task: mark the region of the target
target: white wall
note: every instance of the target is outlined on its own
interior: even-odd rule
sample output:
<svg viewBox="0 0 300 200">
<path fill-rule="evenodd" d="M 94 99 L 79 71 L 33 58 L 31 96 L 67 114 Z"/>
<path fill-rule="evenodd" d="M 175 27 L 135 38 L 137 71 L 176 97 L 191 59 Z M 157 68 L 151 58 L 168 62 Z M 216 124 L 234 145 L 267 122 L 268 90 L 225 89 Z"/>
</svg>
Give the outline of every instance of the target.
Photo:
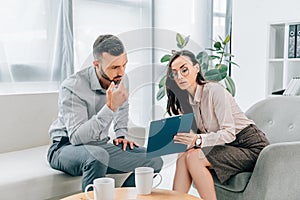
<svg viewBox="0 0 300 200">
<path fill-rule="evenodd" d="M 236 100 L 244 111 L 257 101 L 266 97 L 266 81 L 267 73 L 266 75 L 267 65 L 267 47 L 268 41 L 267 36 L 268 30 L 267 28 L 269 23 L 274 22 L 289 21 L 293 20 L 298 21 L 300 18 L 300 0 L 286 0 L 282 1 L 266 0 L 251 0 L 246 1 L 240 0 L 233 0 L 232 33 L 232 52 L 235 56 L 235 60 L 240 66 L 240 68 L 234 67 L 232 74 L 237 87 L 237 91 Z"/>
</svg>

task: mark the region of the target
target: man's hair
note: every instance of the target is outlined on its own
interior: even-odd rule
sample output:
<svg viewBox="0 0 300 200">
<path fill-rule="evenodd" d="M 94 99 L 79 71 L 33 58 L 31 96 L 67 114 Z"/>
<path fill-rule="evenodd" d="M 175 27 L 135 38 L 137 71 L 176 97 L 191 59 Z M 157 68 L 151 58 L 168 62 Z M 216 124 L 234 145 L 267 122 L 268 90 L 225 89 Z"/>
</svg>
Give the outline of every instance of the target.
<svg viewBox="0 0 300 200">
<path fill-rule="evenodd" d="M 107 34 L 109 35 L 100 35 L 95 41 L 93 45 L 93 53 L 94 59 L 96 59 L 100 60 L 102 56 L 103 53 L 106 52 L 110 54 L 110 55 L 117 56 L 123 53 L 124 51 L 124 46 L 120 39 L 117 37 L 113 35 Z"/>
</svg>

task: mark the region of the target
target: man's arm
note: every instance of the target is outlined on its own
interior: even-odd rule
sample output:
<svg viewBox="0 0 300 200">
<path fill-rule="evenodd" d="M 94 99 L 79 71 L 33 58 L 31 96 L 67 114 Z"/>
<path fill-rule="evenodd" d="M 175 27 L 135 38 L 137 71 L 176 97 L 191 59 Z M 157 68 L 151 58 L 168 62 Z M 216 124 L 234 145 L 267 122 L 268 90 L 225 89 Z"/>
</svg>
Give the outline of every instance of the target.
<svg viewBox="0 0 300 200">
<path fill-rule="evenodd" d="M 84 100 L 83 100 L 67 88 L 62 88 L 61 93 L 60 108 L 61 106 L 62 115 L 68 134 L 71 144 L 75 145 L 89 143 L 87 142 L 99 140 L 102 138 L 101 135 L 103 130 L 107 129 L 111 122 L 113 117 L 113 111 L 105 105 L 102 108 L 97 114 L 93 116 L 89 119 L 88 116 L 87 106 Z"/>
<path fill-rule="evenodd" d="M 124 139 L 128 130 L 128 121 L 129 105 L 127 100 L 119 109 L 114 119 L 114 131 L 116 135 L 116 138 L 121 138 L 122 136 Z"/>
</svg>

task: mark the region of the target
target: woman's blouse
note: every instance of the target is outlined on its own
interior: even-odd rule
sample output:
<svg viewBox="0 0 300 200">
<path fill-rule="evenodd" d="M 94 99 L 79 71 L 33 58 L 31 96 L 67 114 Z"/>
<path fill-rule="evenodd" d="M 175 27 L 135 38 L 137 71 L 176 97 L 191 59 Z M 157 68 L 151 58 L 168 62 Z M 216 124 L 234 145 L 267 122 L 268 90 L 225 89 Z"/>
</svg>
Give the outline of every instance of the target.
<svg viewBox="0 0 300 200">
<path fill-rule="evenodd" d="M 201 147 L 217 145 L 229 143 L 235 140 L 237 134 L 243 129 L 249 125 L 254 123 L 252 120 L 248 119 L 245 115 L 241 110 L 232 96 L 221 84 L 213 82 L 209 82 L 203 85 L 198 85 L 196 89 L 195 96 L 189 96 L 189 101 L 192 107 L 197 125 L 198 128 L 201 132 L 202 142 Z"/>
</svg>

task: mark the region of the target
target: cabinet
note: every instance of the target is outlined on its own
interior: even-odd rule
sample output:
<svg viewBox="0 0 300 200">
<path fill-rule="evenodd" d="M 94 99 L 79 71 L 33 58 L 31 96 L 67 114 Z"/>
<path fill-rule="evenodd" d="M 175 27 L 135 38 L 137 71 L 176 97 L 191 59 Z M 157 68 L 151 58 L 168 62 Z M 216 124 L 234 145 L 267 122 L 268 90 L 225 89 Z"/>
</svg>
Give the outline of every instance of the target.
<svg viewBox="0 0 300 200">
<path fill-rule="evenodd" d="M 273 92 L 285 89 L 291 79 L 296 76 L 300 76 L 300 58 L 288 58 L 289 29 L 289 25 L 300 24 L 300 20 L 296 21 L 288 22 L 282 22 L 269 24 L 268 29 L 269 27 L 268 34 L 268 56 L 267 63 L 268 67 L 267 74 L 267 95 L 272 95 Z"/>
</svg>

